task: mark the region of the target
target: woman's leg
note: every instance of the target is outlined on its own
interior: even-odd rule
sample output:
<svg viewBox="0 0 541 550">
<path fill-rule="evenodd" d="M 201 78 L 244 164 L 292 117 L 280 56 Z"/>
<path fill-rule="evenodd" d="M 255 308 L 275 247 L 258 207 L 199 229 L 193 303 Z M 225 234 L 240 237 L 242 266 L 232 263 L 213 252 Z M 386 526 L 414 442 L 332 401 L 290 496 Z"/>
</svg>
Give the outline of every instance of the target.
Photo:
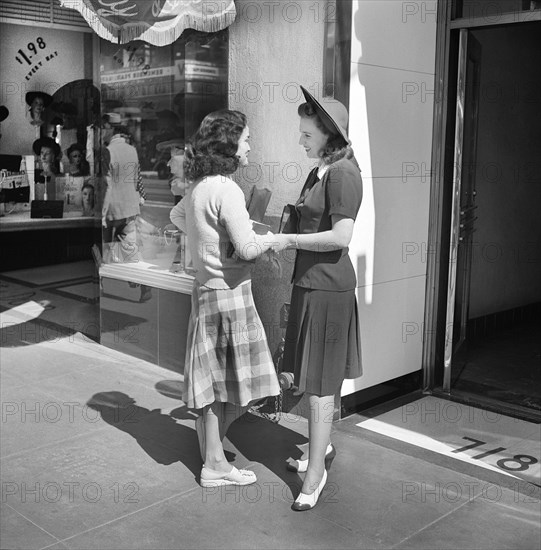
<svg viewBox="0 0 541 550">
<path fill-rule="evenodd" d="M 222 443 L 221 432 L 222 426 L 224 422 L 224 403 L 214 402 L 210 405 L 205 407 L 203 410 L 205 437 L 205 452 L 204 465 L 213 470 L 224 472 L 230 472 L 231 466 L 228 462 L 225 456 Z"/>
<path fill-rule="evenodd" d="M 220 428 L 220 437 L 222 442 L 231 424 L 241 416 L 247 411 L 250 405 L 242 406 L 231 403 L 224 403 L 224 410 L 222 422 Z"/>
<path fill-rule="evenodd" d="M 309 460 L 308 467 L 302 488 L 302 492 L 306 494 L 310 494 L 316 489 L 322 478 L 325 468 L 325 455 L 330 439 L 334 410 L 334 395 L 320 397 L 315 395 L 309 395 L 309 404 L 310 408 L 309 423 Z"/>
<path fill-rule="evenodd" d="M 211 465 L 217 462 L 221 462 L 222 456 L 227 463 L 223 449 L 222 442 L 231 424 L 247 411 L 250 405 L 242 406 L 230 403 L 226 403 L 214 402 L 213 404 L 203 409 L 204 430 L 205 436 L 203 445 L 205 450 L 203 459 L 205 465 L 212 469 L 220 469 Z M 216 438 L 215 429 L 218 429 L 219 446 L 213 439 L 214 448 L 210 449 L 208 443 L 209 439 L 208 430 L 210 430 L 210 438 Z M 208 462 L 207 459 L 209 451 L 215 458 Z M 215 453 L 218 448 L 218 454 Z"/>
</svg>

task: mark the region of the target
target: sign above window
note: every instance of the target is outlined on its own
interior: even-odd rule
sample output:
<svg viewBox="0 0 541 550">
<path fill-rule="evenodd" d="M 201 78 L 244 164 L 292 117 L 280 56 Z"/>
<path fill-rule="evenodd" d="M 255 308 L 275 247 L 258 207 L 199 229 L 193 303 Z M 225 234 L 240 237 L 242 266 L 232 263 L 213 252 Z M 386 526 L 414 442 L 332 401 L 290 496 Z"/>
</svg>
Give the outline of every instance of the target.
<svg viewBox="0 0 541 550">
<path fill-rule="evenodd" d="M 172 43 L 188 28 L 206 32 L 214 32 L 224 29 L 234 22 L 236 14 L 234 0 L 209 1 L 205 0 L 60 0 L 61 5 L 78 11 L 97 34 L 106 40 L 122 44 L 137 40 L 141 40 L 156 46 L 164 46 Z"/>
</svg>

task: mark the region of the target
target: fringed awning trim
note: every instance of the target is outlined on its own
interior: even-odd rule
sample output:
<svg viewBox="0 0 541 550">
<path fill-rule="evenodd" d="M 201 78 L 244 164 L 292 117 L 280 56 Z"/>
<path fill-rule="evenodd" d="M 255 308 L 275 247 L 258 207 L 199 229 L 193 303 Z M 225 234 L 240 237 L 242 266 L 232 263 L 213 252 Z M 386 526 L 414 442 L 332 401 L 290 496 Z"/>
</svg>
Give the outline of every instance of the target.
<svg viewBox="0 0 541 550">
<path fill-rule="evenodd" d="M 140 21 L 119 25 L 103 17 L 98 16 L 90 3 L 90 7 L 85 0 L 60 0 L 62 6 L 77 10 L 87 22 L 92 29 L 102 38 L 115 43 L 124 44 L 136 40 L 142 40 L 156 46 L 163 46 L 168 45 L 177 40 L 185 29 L 193 29 L 204 32 L 216 32 L 228 27 L 234 22 L 236 15 L 234 0 L 223 2 L 225 8 L 214 13 L 203 14 L 195 9 L 187 12 L 187 2 L 182 2 L 184 12 L 169 20 L 152 22 Z"/>
</svg>

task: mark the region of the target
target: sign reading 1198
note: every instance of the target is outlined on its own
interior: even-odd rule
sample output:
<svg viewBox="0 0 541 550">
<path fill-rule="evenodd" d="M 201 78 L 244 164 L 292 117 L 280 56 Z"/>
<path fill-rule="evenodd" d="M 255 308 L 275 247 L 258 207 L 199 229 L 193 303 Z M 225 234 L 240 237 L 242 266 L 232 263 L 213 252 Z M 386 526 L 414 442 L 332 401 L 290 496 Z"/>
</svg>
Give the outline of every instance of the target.
<svg viewBox="0 0 541 550">
<path fill-rule="evenodd" d="M 23 64 L 21 58 L 25 60 L 29 65 L 32 65 L 33 61 L 31 61 L 32 57 L 38 55 L 38 49 L 42 50 L 46 48 L 46 44 L 42 37 L 37 37 L 35 45 L 34 42 L 30 42 L 27 44 L 28 54 L 20 48 L 17 53 L 21 56 L 15 56 L 15 58 L 19 63 Z"/>
</svg>

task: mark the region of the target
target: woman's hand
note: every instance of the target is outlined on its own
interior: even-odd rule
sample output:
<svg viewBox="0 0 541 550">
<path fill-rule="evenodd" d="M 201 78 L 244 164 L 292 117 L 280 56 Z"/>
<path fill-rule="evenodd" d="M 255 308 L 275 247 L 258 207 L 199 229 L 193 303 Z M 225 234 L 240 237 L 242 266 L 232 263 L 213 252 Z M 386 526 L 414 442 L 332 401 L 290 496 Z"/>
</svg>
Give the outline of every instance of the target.
<svg viewBox="0 0 541 550">
<path fill-rule="evenodd" d="M 275 253 L 279 253 L 285 249 L 290 248 L 295 246 L 295 234 L 275 234 L 268 238 L 273 242 L 271 248 Z"/>
</svg>

